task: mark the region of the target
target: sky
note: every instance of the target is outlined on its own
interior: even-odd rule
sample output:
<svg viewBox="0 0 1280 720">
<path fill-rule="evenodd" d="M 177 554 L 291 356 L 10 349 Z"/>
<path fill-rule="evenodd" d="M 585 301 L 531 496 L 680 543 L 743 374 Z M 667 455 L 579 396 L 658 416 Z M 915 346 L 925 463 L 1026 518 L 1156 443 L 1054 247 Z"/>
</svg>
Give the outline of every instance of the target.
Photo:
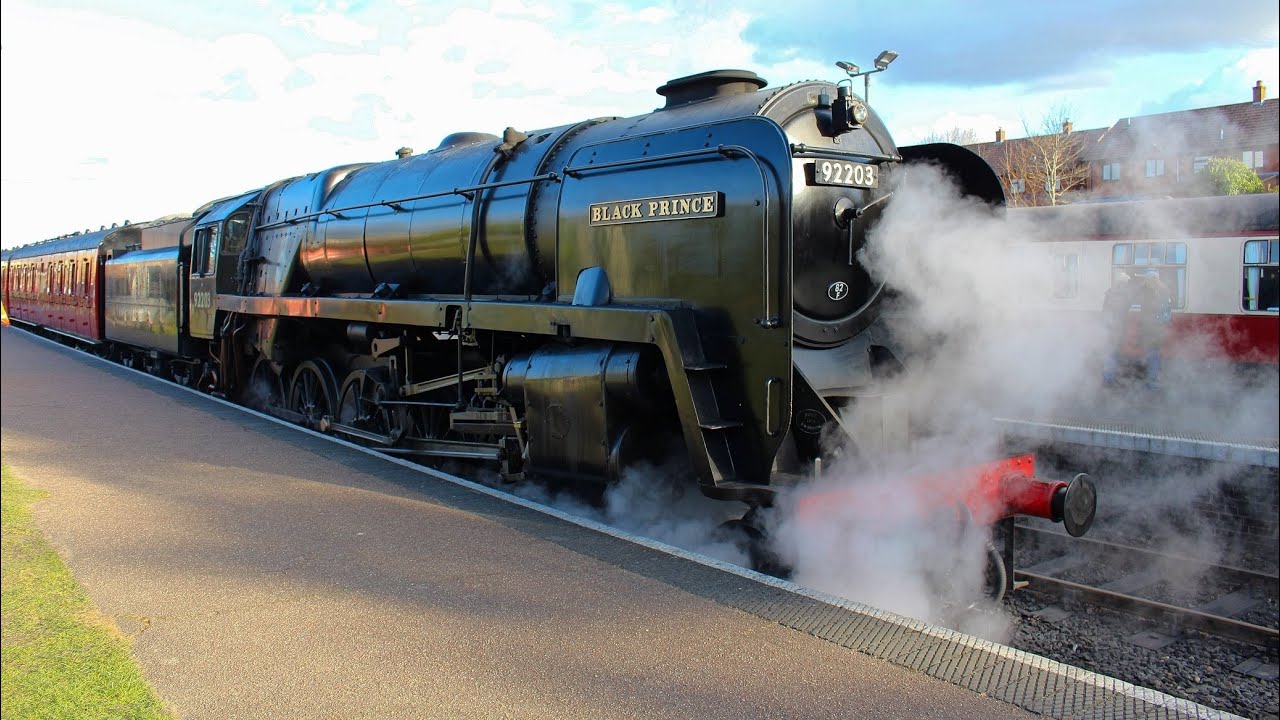
<svg viewBox="0 0 1280 720">
<path fill-rule="evenodd" d="M 810 79 L 839 80 L 838 59 L 868 67 L 884 48 L 900 54 L 888 71 L 872 76 L 870 101 L 902 146 L 957 127 L 991 140 L 999 126 L 1018 138 L 1058 107 L 1068 108 L 1077 129 L 1109 126 L 1122 117 L 1249 101 L 1255 80 L 1263 80 L 1272 98 L 1280 92 L 1280 14 L 1274 0 L 1223 0 L 1210 4 L 1180 0 L 1081 0 L 1064 4 L 986 0 L 981 3 L 928 0 L 889 2 L 791 0 L 567 2 L 544 0 L 227 1 L 216 3 L 177 0 L 5 0 L 0 6 L 0 242 L 7 247 L 128 220 L 136 222 L 193 210 L 208 201 L 339 164 L 390 159 L 402 145 L 425 153 L 451 132 L 555 127 L 591 117 L 639 115 L 662 105 L 655 89 L 670 79 L 714 69 L 752 69 L 775 86 Z"/>
</svg>

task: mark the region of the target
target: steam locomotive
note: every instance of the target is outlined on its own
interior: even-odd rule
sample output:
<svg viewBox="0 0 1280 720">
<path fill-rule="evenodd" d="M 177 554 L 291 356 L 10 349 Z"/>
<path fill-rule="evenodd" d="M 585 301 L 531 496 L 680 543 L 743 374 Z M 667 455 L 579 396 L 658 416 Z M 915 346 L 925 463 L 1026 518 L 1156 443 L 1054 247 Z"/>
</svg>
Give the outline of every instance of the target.
<svg viewBox="0 0 1280 720">
<path fill-rule="evenodd" d="M 3 298 L 12 318 L 96 346 L 128 363 L 246 402 L 273 415 L 404 456 L 489 462 L 511 480 L 534 476 L 599 488 L 641 461 L 681 459 L 707 496 L 766 507 L 780 489 L 830 459 L 839 438 L 856 440 L 841 413 L 900 362 L 873 329 L 885 290 L 857 260 L 904 164 L 929 161 L 946 167 L 967 192 L 992 204 L 1004 203 L 998 179 L 978 155 L 949 144 L 897 147 L 883 123 L 847 83 L 808 81 L 771 89 L 752 71 L 718 70 L 672 80 L 658 89 L 666 104 L 641 116 L 598 118 L 533 132 L 454 133 L 423 155 L 404 148 L 393 161 L 335 167 L 206 204 L 190 216 L 115 227 L 17 248 L 3 255 Z M 1031 479 L 1026 465 L 996 465 L 972 486 L 988 520 L 1025 512 L 1066 521 L 1073 534 L 1083 533 L 1093 516 L 1094 496 L 1088 482 L 1052 483 Z"/>
</svg>

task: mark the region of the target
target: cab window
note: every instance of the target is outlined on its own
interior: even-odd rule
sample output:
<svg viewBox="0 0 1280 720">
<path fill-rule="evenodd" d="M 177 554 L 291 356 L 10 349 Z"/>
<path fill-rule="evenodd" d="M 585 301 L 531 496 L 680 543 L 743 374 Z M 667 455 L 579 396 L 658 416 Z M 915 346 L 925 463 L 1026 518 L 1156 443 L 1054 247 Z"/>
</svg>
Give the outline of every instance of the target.
<svg viewBox="0 0 1280 720">
<path fill-rule="evenodd" d="M 249 217 L 247 212 L 234 214 L 226 223 L 225 236 L 221 253 L 225 256 L 239 256 L 244 249 L 247 242 Z"/>
<path fill-rule="evenodd" d="M 192 274 L 201 276 L 209 274 L 214 267 L 218 248 L 218 226 L 211 225 L 197 229 L 193 243 L 192 256 Z"/>
</svg>

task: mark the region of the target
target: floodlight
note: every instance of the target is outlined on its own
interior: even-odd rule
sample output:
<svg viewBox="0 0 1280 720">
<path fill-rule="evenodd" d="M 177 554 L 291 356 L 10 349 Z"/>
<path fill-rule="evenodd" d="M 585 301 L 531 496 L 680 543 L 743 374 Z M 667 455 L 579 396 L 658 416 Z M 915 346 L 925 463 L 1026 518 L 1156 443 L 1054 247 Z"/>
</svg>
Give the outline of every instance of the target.
<svg viewBox="0 0 1280 720">
<path fill-rule="evenodd" d="M 860 71 L 859 66 L 849 62 L 843 61 L 839 61 L 835 63 L 837 67 L 847 72 L 851 76 L 856 76 Z"/>
<path fill-rule="evenodd" d="M 898 56 L 897 52 L 890 50 L 886 50 L 878 55 L 874 62 L 875 67 L 880 70 L 886 69 Z"/>
</svg>

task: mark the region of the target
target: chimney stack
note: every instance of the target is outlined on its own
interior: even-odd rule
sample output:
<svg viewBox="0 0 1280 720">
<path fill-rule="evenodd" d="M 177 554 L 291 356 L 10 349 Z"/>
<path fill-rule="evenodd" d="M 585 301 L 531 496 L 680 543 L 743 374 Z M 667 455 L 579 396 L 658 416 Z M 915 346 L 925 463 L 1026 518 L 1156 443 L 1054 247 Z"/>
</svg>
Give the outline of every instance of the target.
<svg viewBox="0 0 1280 720">
<path fill-rule="evenodd" d="M 996 132 L 996 142 L 999 143 L 1004 142 L 1006 138 L 1006 134 L 1004 128 L 998 128 Z"/>
<path fill-rule="evenodd" d="M 1072 131 L 1073 125 L 1070 120 L 1065 120 L 1062 125 L 1062 134 L 1070 134 Z"/>
<path fill-rule="evenodd" d="M 1266 85 L 1259 79 L 1253 89 L 1253 103 L 1260 104 L 1264 102 L 1266 98 Z"/>
</svg>

